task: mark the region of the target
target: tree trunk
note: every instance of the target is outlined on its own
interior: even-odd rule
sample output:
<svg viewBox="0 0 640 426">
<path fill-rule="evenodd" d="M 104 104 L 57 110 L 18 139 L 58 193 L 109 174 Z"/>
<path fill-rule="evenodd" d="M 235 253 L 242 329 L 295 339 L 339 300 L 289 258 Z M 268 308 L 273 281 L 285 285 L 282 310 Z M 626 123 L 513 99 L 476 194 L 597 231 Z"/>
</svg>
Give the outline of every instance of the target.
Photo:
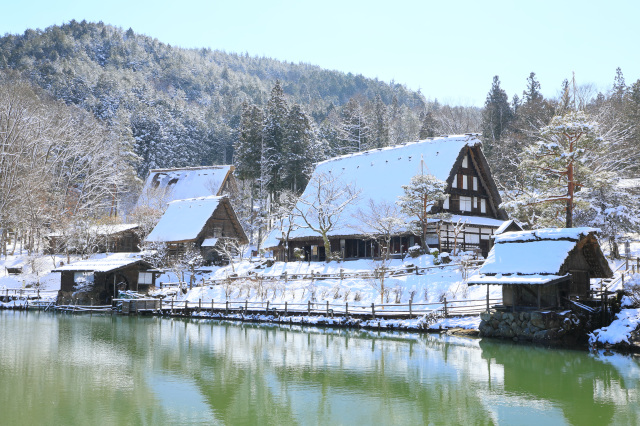
<svg viewBox="0 0 640 426">
<path fill-rule="evenodd" d="M 322 236 L 324 244 L 325 250 L 325 262 L 327 262 L 327 263 L 332 259 L 330 242 L 326 232 L 322 232 Z"/>
</svg>

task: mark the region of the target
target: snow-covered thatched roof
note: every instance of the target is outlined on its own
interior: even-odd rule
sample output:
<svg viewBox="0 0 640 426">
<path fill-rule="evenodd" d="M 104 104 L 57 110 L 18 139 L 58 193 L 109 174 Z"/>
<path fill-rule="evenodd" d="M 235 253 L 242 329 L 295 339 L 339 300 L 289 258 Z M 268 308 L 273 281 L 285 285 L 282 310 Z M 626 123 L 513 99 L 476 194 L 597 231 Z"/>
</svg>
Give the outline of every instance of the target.
<svg viewBox="0 0 640 426">
<path fill-rule="evenodd" d="M 204 197 L 214 195 L 223 195 L 226 182 L 231 178 L 235 166 L 229 165 L 221 165 L 217 166 L 197 167 L 166 169 L 153 169 L 147 178 L 140 197 L 138 201 L 138 205 L 145 204 L 145 198 L 153 194 L 156 196 L 161 196 L 164 202 L 190 198 Z"/>
<path fill-rule="evenodd" d="M 95 225 L 88 228 L 88 233 L 103 236 L 109 236 L 117 234 L 123 232 L 137 229 L 140 226 L 137 224 L 109 224 L 105 225 Z M 61 231 L 57 231 L 45 235 L 45 238 L 56 237 L 64 236 Z"/>
<path fill-rule="evenodd" d="M 555 228 L 503 233 L 495 236 L 495 245 L 491 250 L 487 259 L 476 275 L 469 279 L 468 284 L 547 284 L 570 277 L 563 267 L 570 254 L 584 238 L 599 232 L 599 229 L 584 227 L 582 228 Z M 607 274 L 608 266 L 592 265 L 593 269 L 605 269 L 600 273 Z M 599 247 L 593 257 L 604 259 Z"/>
<path fill-rule="evenodd" d="M 209 219 L 213 214 L 221 201 L 226 197 L 214 196 L 203 197 L 178 200 L 170 202 L 167 209 L 160 220 L 146 239 L 147 242 L 177 242 L 192 241 L 196 239 Z"/>
<path fill-rule="evenodd" d="M 341 180 L 344 185 L 352 184 L 361 193 L 358 201 L 352 203 L 344 210 L 339 221 L 340 225 L 330 232 L 330 236 L 358 235 L 357 229 L 361 229 L 361 212 L 370 212 L 369 199 L 376 203 L 385 202 L 393 205 L 403 193 L 402 186 L 410 183 L 412 177 L 421 173 L 430 174 L 441 180 L 446 181 L 452 177 L 454 166 L 461 156 L 463 148 L 481 146 L 481 142 L 475 134 L 445 136 L 337 157 L 318 163 L 311 180 L 320 175 L 330 175 Z M 291 232 L 290 239 L 303 238 L 317 235 L 306 227 Z M 278 243 L 279 232 L 275 230 L 265 241 L 264 247 L 275 247 Z M 312 189 L 310 184 L 301 197 L 313 198 Z M 501 226 L 502 220 L 482 218 L 491 220 L 491 226 Z"/>
<path fill-rule="evenodd" d="M 84 260 L 62 266 L 52 271 L 52 272 L 73 271 L 96 272 L 108 272 L 124 268 L 137 263 L 145 263 L 138 253 L 114 253 L 103 258 Z"/>
</svg>

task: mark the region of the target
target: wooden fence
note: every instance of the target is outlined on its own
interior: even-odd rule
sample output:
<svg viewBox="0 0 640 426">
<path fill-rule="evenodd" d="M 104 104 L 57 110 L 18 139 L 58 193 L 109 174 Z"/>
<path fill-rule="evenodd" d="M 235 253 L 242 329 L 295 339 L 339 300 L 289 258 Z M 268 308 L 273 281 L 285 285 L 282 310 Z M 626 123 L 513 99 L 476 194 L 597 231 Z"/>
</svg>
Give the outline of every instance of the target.
<svg viewBox="0 0 640 426">
<path fill-rule="evenodd" d="M 400 318 L 412 318 L 424 315 L 435 315 L 443 318 L 455 316 L 477 315 L 490 309 L 491 305 L 502 301 L 500 299 L 491 299 L 487 298 L 479 299 L 449 300 L 445 299 L 441 302 L 435 303 L 375 304 L 342 303 L 318 302 L 297 303 L 283 302 L 277 303 L 269 301 L 264 302 L 231 300 L 216 302 L 212 300 L 199 300 L 195 302 L 172 300 L 163 300 L 161 307 L 162 310 L 172 315 L 188 315 L 194 312 L 203 312 L 251 315 L 259 314 L 281 316 L 320 315 L 332 317 L 336 316 Z"/>
</svg>

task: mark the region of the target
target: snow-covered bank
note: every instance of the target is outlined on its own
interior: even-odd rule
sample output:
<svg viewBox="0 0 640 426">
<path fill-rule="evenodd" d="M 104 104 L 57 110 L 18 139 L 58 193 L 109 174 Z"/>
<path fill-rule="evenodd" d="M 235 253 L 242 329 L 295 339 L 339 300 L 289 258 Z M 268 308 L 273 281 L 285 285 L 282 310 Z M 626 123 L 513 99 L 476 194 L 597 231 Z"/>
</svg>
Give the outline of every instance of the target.
<svg viewBox="0 0 640 426">
<path fill-rule="evenodd" d="M 412 319 L 371 319 L 367 320 L 358 318 L 346 317 L 308 316 L 297 315 L 293 316 L 255 315 L 211 313 L 205 311 L 192 314 L 192 318 L 219 320 L 227 320 L 261 322 L 281 324 L 294 324 L 299 325 L 349 327 L 353 328 L 395 330 L 422 331 L 452 329 L 456 328 L 470 330 L 477 330 L 480 320 L 478 316 L 443 318 L 432 320 L 424 316 Z"/>
</svg>

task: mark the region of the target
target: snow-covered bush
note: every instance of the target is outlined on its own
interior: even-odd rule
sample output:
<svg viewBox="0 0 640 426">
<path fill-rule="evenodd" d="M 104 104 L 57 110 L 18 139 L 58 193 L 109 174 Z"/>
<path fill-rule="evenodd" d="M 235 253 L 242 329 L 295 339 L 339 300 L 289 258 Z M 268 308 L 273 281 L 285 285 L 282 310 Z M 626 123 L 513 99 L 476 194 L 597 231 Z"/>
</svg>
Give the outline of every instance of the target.
<svg viewBox="0 0 640 426">
<path fill-rule="evenodd" d="M 419 245 L 415 245 L 411 247 L 409 247 L 408 252 L 410 257 L 412 258 L 416 258 L 420 256 L 421 254 L 421 248 Z"/>
</svg>

